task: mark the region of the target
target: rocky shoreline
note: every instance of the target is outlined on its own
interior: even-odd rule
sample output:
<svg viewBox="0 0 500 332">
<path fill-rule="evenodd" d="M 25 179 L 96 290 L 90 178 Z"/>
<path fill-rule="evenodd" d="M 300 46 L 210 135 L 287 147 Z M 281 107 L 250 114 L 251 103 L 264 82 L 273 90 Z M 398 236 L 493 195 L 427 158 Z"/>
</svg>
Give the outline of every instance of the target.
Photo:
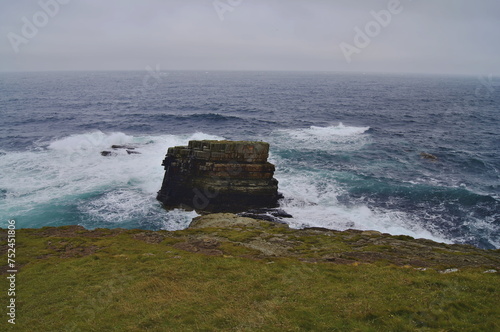
<svg viewBox="0 0 500 332">
<path fill-rule="evenodd" d="M 119 229 L 102 229 L 88 230 L 80 226 L 45 227 L 40 229 L 18 229 L 18 237 L 42 238 L 46 240 L 43 252 L 30 252 L 33 259 L 80 257 L 99 254 L 104 248 L 85 241 L 78 245 L 74 245 L 75 239 L 93 239 L 119 237 L 124 235 L 129 238 L 155 244 L 170 243 L 174 248 L 203 255 L 217 256 L 234 255 L 231 250 L 224 250 L 228 246 L 240 248 L 241 257 L 261 260 L 275 257 L 292 258 L 309 263 L 358 264 L 384 264 L 411 267 L 417 269 L 432 269 L 443 272 L 455 272 L 465 268 L 481 268 L 492 273 L 500 270 L 500 250 L 484 250 L 468 245 L 438 243 L 427 239 L 417 239 L 407 236 L 395 236 L 375 231 L 365 231 L 355 230 L 337 231 L 320 228 L 290 229 L 288 225 L 264 220 L 245 217 L 229 213 L 207 214 L 193 219 L 188 229 L 177 231 L 152 231 Z M 7 252 L 6 231 L 1 231 L 2 253 Z M 7 267 L 2 267 L 1 274 L 5 273 Z"/>
</svg>

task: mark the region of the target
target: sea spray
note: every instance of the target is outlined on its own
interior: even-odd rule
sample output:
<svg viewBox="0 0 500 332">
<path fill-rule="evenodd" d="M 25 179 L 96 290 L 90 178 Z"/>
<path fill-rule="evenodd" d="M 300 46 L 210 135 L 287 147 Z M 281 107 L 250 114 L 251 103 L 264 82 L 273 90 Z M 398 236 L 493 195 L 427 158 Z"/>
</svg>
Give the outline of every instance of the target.
<svg viewBox="0 0 500 332">
<path fill-rule="evenodd" d="M 0 215 L 2 222 L 19 215 L 19 227 L 41 227 L 51 225 L 81 224 L 87 227 L 130 227 L 159 230 L 163 227 L 185 227 L 189 221 L 189 211 L 165 211 L 153 198 L 161 185 L 161 161 L 168 147 L 186 144 L 189 139 L 222 138 L 233 140 L 261 140 L 271 143 L 271 162 L 277 165 L 276 177 L 285 196 L 282 207 L 295 216 L 288 221 L 295 227 L 314 225 L 336 228 L 357 227 L 466 243 L 490 249 L 500 247 L 500 154 L 498 142 L 498 113 L 500 109 L 500 94 L 477 95 L 477 77 L 441 77 L 435 76 L 321 73 L 247 72 L 195 72 L 172 71 L 167 73 L 155 89 L 141 96 L 124 95 L 123 91 L 132 91 L 143 83 L 143 72 L 75 72 L 3 73 L 0 77 L 1 92 L 0 151 Z M 111 150 L 111 144 L 133 145 L 140 154 L 128 155 L 125 150 Z M 103 158 L 100 152 L 109 150 L 117 155 Z M 421 152 L 437 156 L 433 161 L 423 158 Z"/>
<path fill-rule="evenodd" d="M 219 139 L 219 137 L 200 133 L 188 135 L 132 136 L 121 133 L 112 133 L 93 132 L 85 134 L 74 135 L 43 144 L 35 151 L 9 152 L 0 158 L 1 169 L 4 170 L 0 176 L 0 187 L 5 193 L 5 198 L 0 201 L 0 209 L 4 215 L 19 220 L 21 227 L 57 226 L 67 224 L 82 224 L 89 228 L 102 227 L 132 227 L 169 228 L 184 227 L 189 223 L 192 213 L 186 215 L 179 226 L 178 214 L 166 214 L 154 197 L 161 184 L 163 173 L 161 162 L 166 149 L 170 146 L 181 144 L 191 139 Z M 100 152 L 104 149 L 110 149 L 113 144 L 133 144 L 139 153 L 130 155 L 123 151 L 118 151 L 114 157 L 103 157 Z M 169 216 L 177 217 L 172 220 L 176 227 L 169 224 Z"/>
</svg>

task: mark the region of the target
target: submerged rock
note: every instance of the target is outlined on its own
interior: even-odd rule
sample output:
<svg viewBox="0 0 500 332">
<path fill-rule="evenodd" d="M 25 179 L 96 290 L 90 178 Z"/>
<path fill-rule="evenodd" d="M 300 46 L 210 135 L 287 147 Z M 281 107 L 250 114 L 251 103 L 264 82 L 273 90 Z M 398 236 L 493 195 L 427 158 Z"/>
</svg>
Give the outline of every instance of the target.
<svg viewBox="0 0 500 332">
<path fill-rule="evenodd" d="M 158 193 L 157 199 L 163 203 L 165 207 L 170 208 L 181 207 L 195 210 L 199 212 L 242 212 L 250 209 L 267 207 L 269 208 L 276 207 L 280 196 L 278 192 L 278 181 L 273 178 L 275 166 L 267 161 L 270 144 L 262 142 L 236 141 L 217 141 L 205 140 L 203 141 L 190 141 L 188 146 L 179 146 L 170 148 L 163 163 L 165 174 L 161 189 Z"/>
<path fill-rule="evenodd" d="M 121 149 L 134 150 L 135 148 L 134 146 L 126 145 L 112 145 L 111 148 L 116 150 L 117 149 Z"/>
<path fill-rule="evenodd" d="M 128 155 L 133 154 L 142 154 L 139 152 L 134 150 L 137 148 L 131 146 L 121 145 L 113 145 L 112 144 L 111 149 L 116 150 L 125 150 L 125 151 Z M 101 155 L 104 156 L 118 156 L 119 153 L 113 151 L 105 150 L 106 151 L 101 151 Z"/>
<path fill-rule="evenodd" d="M 438 159 L 438 157 L 429 153 L 421 152 L 420 155 L 423 159 L 425 159 L 433 161 L 437 161 Z"/>
<path fill-rule="evenodd" d="M 109 151 L 101 151 L 101 155 L 104 156 L 108 157 L 109 156 L 117 156 L 117 154 L 113 152 Z"/>
</svg>

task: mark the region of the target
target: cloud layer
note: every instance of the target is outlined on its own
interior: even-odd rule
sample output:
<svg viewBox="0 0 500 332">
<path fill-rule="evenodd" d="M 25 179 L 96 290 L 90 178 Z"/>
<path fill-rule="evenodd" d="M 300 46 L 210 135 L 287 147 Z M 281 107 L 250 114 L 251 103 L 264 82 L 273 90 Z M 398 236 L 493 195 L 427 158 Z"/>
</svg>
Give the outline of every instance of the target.
<svg viewBox="0 0 500 332">
<path fill-rule="evenodd" d="M 465 0 L 382 0 L 339 0 L 335 1 L 319 0 L 140 0 L 47 0 L 31 1 L 1 1 L 0 6 L 0 71 L 63 70 L 143 70 L 147 66 L 159 64 L 162 69 L 197 70 L 301 70 L 475 74 L 497 74 L 500 67 L 500 2 L 493 0 L 483 0 L 477 3 Z M 348 55 L 341 47 L 342 43 L 353 47 Z M 390 7 L 399 9 L 391 13 Z"/>
</svg>

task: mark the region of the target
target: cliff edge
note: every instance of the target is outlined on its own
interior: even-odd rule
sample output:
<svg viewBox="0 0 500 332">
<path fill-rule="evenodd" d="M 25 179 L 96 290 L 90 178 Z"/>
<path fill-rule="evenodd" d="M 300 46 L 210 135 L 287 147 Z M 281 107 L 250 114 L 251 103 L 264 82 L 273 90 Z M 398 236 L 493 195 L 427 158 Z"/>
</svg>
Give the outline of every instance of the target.
<svg viewBox="0 0 500 332">
<path fill-rule="evenodd" d="M 87 230 L 80 226 L 51 227 L 16 230 L 16 331 L 32 331 L 35 325 L 39 331 L 184 331 L 188 330 L 221 331 L 399 331 L 432 330 L 497 331 L 499 326 L 500 250 L 480 250 L 471 246 L 445 244 L 402 236 L 393 236 L 373 231 L 348 230 L 343 232 L 323 229 L 291 229 L 286 225 L 224 213 L 207 215 L 195 218 L 188 229 L 173 232 L 140 230 L 106 229 Z M 0 253 L 6 258 L 9 248 L 7 229 L 0 229 Z M 13 280 L 6 259 L 0 267 L 6 291 Z M 0 293 L 0 302 L 6 305 L 10 300 L 7 291 Z"/>
</svg>

